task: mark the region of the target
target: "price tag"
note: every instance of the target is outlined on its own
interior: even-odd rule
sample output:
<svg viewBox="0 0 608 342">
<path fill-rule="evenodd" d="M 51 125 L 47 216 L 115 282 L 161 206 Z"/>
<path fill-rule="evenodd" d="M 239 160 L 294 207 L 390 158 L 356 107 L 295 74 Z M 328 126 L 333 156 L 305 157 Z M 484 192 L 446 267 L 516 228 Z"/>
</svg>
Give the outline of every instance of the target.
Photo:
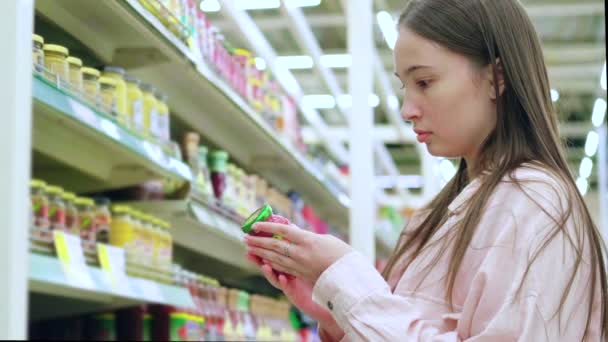
<svg viewBox="0 0 608 342">
<path fill-rule="evenodd" d="M 65 232 L 56 230 L 54 233 L 54 239 L 56 251 L 64 272 L 68 281 L 72 286 L 87 289 L 94 289 L 94 284 L 85 261 L 80 238 L 70 234 L 66 234 Z"/>
<path fill-rule="evenodd" d="M 105 272 L 109 279 L 113 291 L 126 296 L 131 296 L 132 292 L 129 285 L 129 279 L 126 274 L 125 269 L 126 265 L 125 258 L 125 253 L 124 249 L 99 243 L 96 246 L 101 267 Z"/>
<path fill-rule="evenodd" d="M 82 121 L 92 126 L 96 127 L 97 121 L 97 115 L 88 107 L 77 101 L 73 99 L 67 99 L 75 115 Z"/>
<path fill-rule="evenodd" d="M 164 303 L 165 301 L 160 288 L 158 284 L 152 281 L 145 279 L 139 278 L 136 279 L 137 285 L 143 298 L 150 302 L 159 303 Z"/>
<path fill-rule="evenodd" d="M 119 135 L 118 127 L 112 122 L 106 119 L 101 119 L 101 128 L 104 133 L 109 136 L 115 140 L 119 141 L 120 139 L 120 133 Z"/>
</svg>

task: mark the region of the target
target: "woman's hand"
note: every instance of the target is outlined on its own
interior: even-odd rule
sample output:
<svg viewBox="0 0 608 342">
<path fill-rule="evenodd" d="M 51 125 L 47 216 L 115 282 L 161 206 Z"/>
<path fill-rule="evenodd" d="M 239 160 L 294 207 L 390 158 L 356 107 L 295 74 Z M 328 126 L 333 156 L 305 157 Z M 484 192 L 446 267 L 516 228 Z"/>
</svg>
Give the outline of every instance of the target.
<svg viewBox="0 0 608 342">
<path fill-rule="evenodd" d="M 345 255 L 352 251 L 351 247 L 342 241 L 330 235 L 321 235 L 303 230 L 294 225 L 287 225 L 275 223 L 259 222 L 252 227 L 255 232 L 273 235 L 280 235 L 282 239 L 264 237 L 246 236 L 245 241 L 248 247 L 249 254 L 256 256 L 274 270 L 291 275 L 313 286 L 324 271 L 335 262 Z"/>
</svg>

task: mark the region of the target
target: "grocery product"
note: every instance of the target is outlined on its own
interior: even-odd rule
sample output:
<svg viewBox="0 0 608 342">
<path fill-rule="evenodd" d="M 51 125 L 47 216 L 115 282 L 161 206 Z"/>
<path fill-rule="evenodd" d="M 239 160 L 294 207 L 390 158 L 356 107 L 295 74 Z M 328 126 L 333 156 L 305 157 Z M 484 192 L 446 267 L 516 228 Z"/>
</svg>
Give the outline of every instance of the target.
<svg viewBox="0 0 608 342">
<path fill-rule="evenodd" d="M 96 227 L 95 210 L 94 201 L 89 198 L 85 198 L 79 197 L 75 199 L 75 204 L 78 210 L 79 216 L 79 230 L 81 239 L 85 242 L 95 242 L 96 234 Z"/>
<path fill-rule="evenodd" d="M 135 250 L 134 241 L 134 235 L 135 235 L 133 222 L 131 216 L 130 210 L 127 206 L 117 205 L 112 206 L 112 220 L 110 226 L 109 243 L 114 246 L 124 247 L 127 259 L 132 259 Z"/>
<path fill-rule="evenodd" d="M 100 90 L 100 103 L 102 110 L 115 117 L 116 117 L 117 113 L 117 95 L 116 88 L 117 84 L 116 80 L 106 77 L 102 76 L 99 78 Z"/>
<path fill-rule="evenodd" d="M 62 192 L 62 198 L 65 204 L 65 223 L 66 231 L 72 234 L 79 236 L 78 221 L 79 217 L 77 208 L 74 202 L 76 198 L 76 194 L 69 192 Z"/>
<path fill-rule="evenodd" d="M 30 181 L 30 196 L 31 206 L 33 214 L 33 223 L 36 227 L 44 229 L 50 228 L 49 211 L 49 205 L 48 198 L 46 194 L 46 183 L 43 181 L 34 179 Z"/>
<path fill-rule="evenodd" d="M 199 188 L 203 195 L 208 196 L 212 196 L 213 192 L 208 164 L 208 147 L 201 145 L 198 149 L 198 174 L 196 178 L 196 182 Z"/>
<path fill-rule="evenodd" d="M 125 125 L 129 124 L 127 117 L 127 88 L 126 83 L 124 79 L 125 73 L 125 69 L 113 66 L 106 66 L 102 76 L 115 80 L 116 90 L 116 104 L 115 111 L 119 122 Z"/>
<path fill-rule="evenodd" d="M 87 334 L 86 339 L 97 341 L 116 341 L 116 317 L 114 313 L 104 313 L 102 314 L 97 314 L 90 317 L 87 324 Z"/>
<path fill-rule="evenodd" d="M 102 243 L 110 243 L 110 230 L 112 218 L 110 211 L 110 200 L 106 198 L 95 198 L 95 218 L 96 224 L 95 241 Z"/>
<path fill-rule="evenodd" d="M 217 150 L 210 153 L 209 160 L 209 164 L 211 172 L 211 178 L 214 194 L 217 199 L 221 200 L 225 190 L 226 186 L 226 176 L 227 169 L 228 153 L 224 151 Z"/>
<path fill-rule="evenodd" d="M 69 54 L 69 50 L 62 46 L 54 44 L 46 44 L 43 46 L 44 54 L 44 62 L 45 68 L 49 71 L 53 73 L 52 77 L 57 77 L 61 82 L 66 83 L 69 79 L 69 69 L 68 65 L 67 58 Z"/>
<path fill-rule="evenodd" d="M 128 126 L 133 128 L 135 130 L 143 133 L 143 93 L 140 88 L 140 81 L 132 75 L 126 75 L 125 79 L 127 90 L 127 120 L 130 124 Z"/>
<path fill-rule="evenodd" d="M 268 233 L 262 232 L 256 232 L 252 229 L 254 224 L 260 222 L 268 222 L 286 224 L 290 224 L 289 220 L 285 218 L 278 215 L 274 215 L 271 205 L 266 204 L 251 214 L 244 222 L 241 228 L 244 233 L 258 236 L 269 237 L 282 238 L 278 235 L 273 235 Z"/>
<path fill-rule="evenodd" d="M 149 136 L 155 136 L 153 132 L 157 132 L 158 115 L 157 112 L 157 101 L 154 94 L 156 90 L 152 85 L 144 83 L 141 84 L 141 89 L 143 93 L 143 119 L 141 127 L 139 125 L 136 121 L 136 129 L 141 131 L 144 135 Z"/>
<path fill-rule="evenodd" d="M 157 133 L 156 131 L 154 135 L 164 143 L 170 142 L 170 118 L 169 109 L 167 103 L 168 99 L 167 95 L 160 92 L 156 90 L 155 95 L 157 102 L 157 123 L 156 127 Z"/>
<path fill-rule="evenodd" d="M 39 72 L 43 71 L 44 65 L 44 52 L 43 48 L 44 44 L 44 38 L 39 35 L 33 34 L 33 39 L 32 37 L 33 43 L 32 49 L 33 57 L 33 63 L 34 71 Z"/>
<path fill-rule="evenodd" d="M 89 67 L 84 67 L 81 69 L 83 77 L 83 91 L 85 99 L 94 105 L 97 105 L 100 92 L 100 86 L 99 82 L 100 74 L 99 70 Z"/>
<path fill-rule="evenodd" d="M 49 218 L 51 225 L 51 230 L 59 230 L 64 231 L 66 230 L 65 223 L 65 203 L 62 198 L 63 189 L 57 186 L 47 186 L 46 192 L 48 196 L 49 204 Z"/>
<path fill-rule="evenodd" d="M 69 71 L 69 78 L 71 89 L 79 94 L 82 90 L 83 86 L 83 76 L 81 68 L 82 68 L 82 60 L 73 56 L 69 56 L 67 59 Z"/>
</svg>

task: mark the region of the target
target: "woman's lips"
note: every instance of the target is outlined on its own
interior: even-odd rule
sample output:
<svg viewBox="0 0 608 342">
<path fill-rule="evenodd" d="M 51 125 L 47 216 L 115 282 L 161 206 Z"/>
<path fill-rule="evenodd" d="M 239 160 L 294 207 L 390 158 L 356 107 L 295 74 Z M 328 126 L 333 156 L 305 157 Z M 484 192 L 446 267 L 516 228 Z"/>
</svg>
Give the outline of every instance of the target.
<svg viewBox="0 0 608 342">
<path fill-rule="evenodd" d="M 429 139 L 432 134 L 432 133 L 427 131 L 415 130 L 415 132 L 417 135 L 417 139 L 420 143 L 424 143 L 428 142 Z"/>
</svg>

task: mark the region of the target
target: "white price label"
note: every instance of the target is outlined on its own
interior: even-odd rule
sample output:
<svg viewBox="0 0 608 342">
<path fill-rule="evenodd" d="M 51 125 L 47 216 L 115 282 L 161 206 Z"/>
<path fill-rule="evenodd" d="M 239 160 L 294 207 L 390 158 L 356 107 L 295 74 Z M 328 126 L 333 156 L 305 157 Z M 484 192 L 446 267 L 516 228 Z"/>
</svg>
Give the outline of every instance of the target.
<svg viewBox="0 0 608 342">
<path fill-rule="evenodd" d="M 94 284 L 85 261 L 84 253 L 82 249 L 81 240 L 78 236 L 71 235 L 61 231 L 56 230 L 54 233 L 54 239 L 56 251 L 67 279 L 71 286 L 89 289 L 94 289 Z"/>
<path fill-rule="evenodd" d="M 131 296 L 132 292 L 129 285 L 129 280 L 125 271 L 126 266 L 124 249 L 99 243 L 98 242 L 97 247 L 98 255 L 101 267 L 109 277 L 111 288 L 116 292 L 126 296 Z"/>
</svg>

